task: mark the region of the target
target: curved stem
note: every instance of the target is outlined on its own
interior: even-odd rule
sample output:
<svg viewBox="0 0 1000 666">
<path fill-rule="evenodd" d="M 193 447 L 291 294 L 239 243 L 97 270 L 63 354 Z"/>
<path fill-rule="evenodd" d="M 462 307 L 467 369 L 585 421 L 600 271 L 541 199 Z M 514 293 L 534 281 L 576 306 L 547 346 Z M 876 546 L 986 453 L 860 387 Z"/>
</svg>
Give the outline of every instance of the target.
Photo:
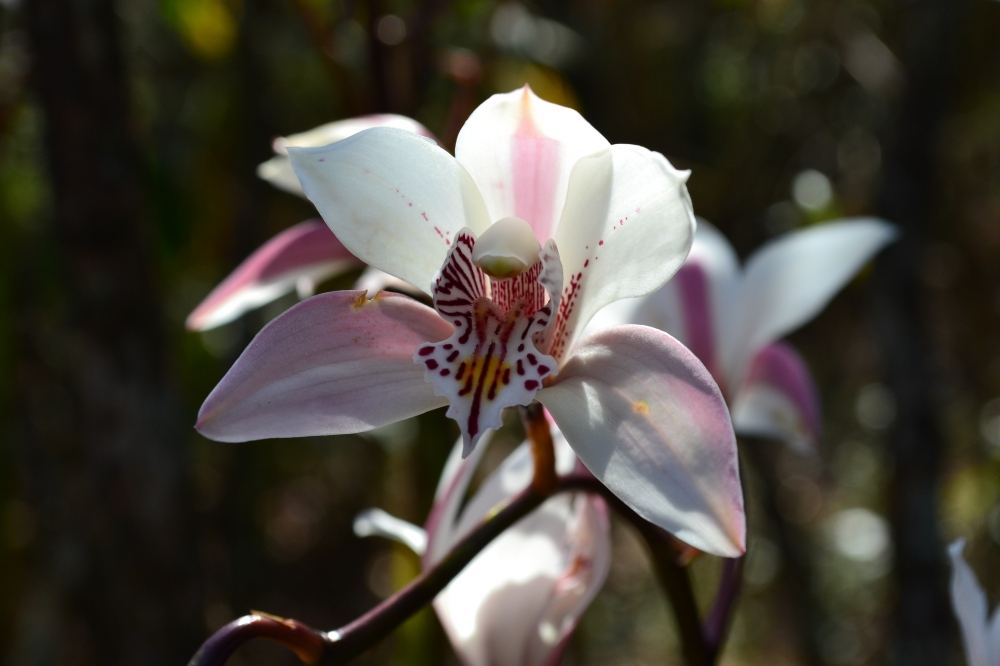
<svg viewBox="0 0 1000 666">
<path fill-rule="evenodd" d="M 424 571 L 406 586 L 368 612 L 340 629 L 323 633 L 293 620 L 286 620 L 260 613 L 254 613 L 227 624 L 209 638 L 190 662 L 188 666 L 220 666 L 243 644 L 254 638 L 267 638 L 278 642 L 293 650 L 304 663 L 332 662 L 341 663 L 356 656 L 385 636 L 433 599 L 490 541 L 535 509 L 550 496 L 562 491 L 583 490 L 575 477 L 557 481 L 550 493 L 539 493 L 531 486 L 514 497 L 499 509 L 491 514 L 453 547 L 449 553 L 433 567 Z"/>
<path fill-rule="evenodd" d="M 718 634 L 718 644 L 712 644 L 711 624 L 703 628 L 687 567 L 683 563 L 685 546 L 665 531 L 641 517 L 625 504 L 606 487 L 590 475 L 573 475 L 560 479 L 560 487 L 572 486 L 578 489 L 601 494 L 618 515 L 630 522 L 647 545 L 657 579 L 667 596 L 678 627 L 684 661 L 687 666 L 714 666 L 720 650 L 724 632 Z"/>
<path fill-rule="evenodd" d="M 201 666 L 219 664 L 224 664 L 241 645 L 255 638 L 267 638 L 283 645 L 295 653 L 299 660 L 306 664 L 315 664 L 320 660 L 326 648 L 327 636 L 295 620 L 282 618 L 259 612 L 253 613 L 233 621 L 216 631 L 201 647 L 191 660 L 188 666 Z"/>
<path fill-rule="evenodd" d="M 253 613 L 228 624 L 211 636 L 187 666 L 221 666 L 243 644 L 254 638 L 267 638 L 283 644 L 294 652 L 303 663 L 343 663 L 357 656 L 387 635 L 429 602 L 492 540 L 555 494 L 574 491 L 601 494 L 621 516 L 632 523 L 649 547 L 656 573 L 669 597 L 681 635 L 683 655 L 688 666 L 710 666 L 715 663 L 719 645 L 710 646 L 701 625 L 687 569 L 680 564 L 678 543 L 669 534 L 637 515 L 596 479 L 587 473 L 554 478 L 549 492 L 539 492 L 532 484 L 486 518 L 464 538 L 436 565 L 420 574 L 404 588 L 357 619 L 336 631 L 320 632 L 301 623 L 261 613 Z"/>
<path fill-rule="evenodd" d="M 531 486 L 536 492 L 547 495 L 552 493 L 556 486 L 558 481 L 556 472 L 554 444 L 549 423 L 545 416 L 543 407 L 538 402 L 534 402 L 521 408 L 521 415 L 527 438 L 530 443 L 533 461 L 533 474 Z"/>
<path fill-rule="evenodd" d="M 331 641 L 327 649 L 327 655 L 339 661 L 345 661 L 356 656 L 393 630 L 432 600 L 489 542 L 540 505 L 548 497 L 529 488 L 512 499 L 497 512 L 489 516 L 454 546 L 444 558 L 433 567 L 424 571 L 400 591 L 357 619 L 338 630 L 329 633 Z"/>
<path fill-rule="evenodd" d="M 727 559 L 723 560 L 723 569 L 718 591 L 710 613 L 705 622 L 704 634 L 713 662 L 717 659 L 725 640 L 732 616 L 732 612 L 742 587 L 743 573 L 745 557 Z"/>
</svg>

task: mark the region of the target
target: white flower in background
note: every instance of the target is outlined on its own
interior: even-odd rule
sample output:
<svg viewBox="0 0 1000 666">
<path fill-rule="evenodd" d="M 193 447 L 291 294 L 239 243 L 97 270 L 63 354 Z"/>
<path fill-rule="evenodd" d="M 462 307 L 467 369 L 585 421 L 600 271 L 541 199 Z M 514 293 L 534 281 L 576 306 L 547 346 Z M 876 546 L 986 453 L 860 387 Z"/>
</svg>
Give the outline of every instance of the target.
<svg viewBox="0 0 1000 666">
<path fill-rule="evenodd" d="M 671 333 L 696 354 L 713 375 L 730 404 L 736 433 L 779 439 L 802 451 L 814 447 L 820 428 L 819 400 L 809 371 L 799 354 L 779 339 L 813 318 L 868 260 L 898 235 L 893 226 L 879 219 L 859 218 L 829 222 L 783 235 L 754 252 L 742 268 L 731 245 L 715 227 L 703 221 L 699 222 L 692 250 L 684 266 L 664 287 L 642 298 L 619 302 L 599 314 L 591 329 L 622 323 L 646 324 Z"/>
<path fill-rule="evenodd" d="M 963 640 L 968 666 L 1000 666 L 1000 607 L 995 608 L 990 617 L 986 596 L 975 575 L 966 562 L 963 555 L 965 543 L 964 539 L 958 539 L 949 546 L 949 555 L 952 563 L 951 594 L 953 609 L 958 620 Z"/>
<path fill-rule="evenodd" d="M 550 498 L 540 507 L 495 538 L 449 584 L 434 600 L 434 609 L 462 662 L 471 666 L 541 666 L 557 662 L 575 627 L 606 579 L 610 566 L 609 526 L 606 506 L 599 497 L 582 493 L 567 493 Z M 375 534 L 399 540 L 421 556 L 425 569 L 434 566 L 452 547 L 490 514 L 496 507 L 525 489 L 532 479 L 532 459 L 528 443 L 521 444 L 467 499 L 468 486 L 486 448 L 485 442 L 463 461 L 461 442 L 457 442 L 446 465 L 425 530 L 373 509 L 358 517 L 354 528 L 361 537 Z M 554 432 L 558 473 L 570 473 L 578 462 L 558 430 Z"/>
<path fill-rule="evenodd" d="M 304 297 L 312 295 L 316 284 L 364 264 L 340 243 L 322 220 L 312 219 L 300 223 L 278 234 L 255 251 L 214 289 L 188 316 L 186 326 L 189 330 L 204 331 L 229 323 L 250 310 L 260 307 L 296 290 Z M 287 156 L 288 148 L 327 145 L 373 127 L 393 127 L 430 137 L 430 132 L 415 120 L 394 114 L 378 114 L 332 122 L 305 132 L 275 139 L 273 146 L 276 155 L 258 167 L 258 175 L 280 189 L 305 197 Z M 367 269 L 358 280 L 358 288 L 374 290 L 388 286 L 405 289 L 409 286 L 374 269 Z"/>
</svg>

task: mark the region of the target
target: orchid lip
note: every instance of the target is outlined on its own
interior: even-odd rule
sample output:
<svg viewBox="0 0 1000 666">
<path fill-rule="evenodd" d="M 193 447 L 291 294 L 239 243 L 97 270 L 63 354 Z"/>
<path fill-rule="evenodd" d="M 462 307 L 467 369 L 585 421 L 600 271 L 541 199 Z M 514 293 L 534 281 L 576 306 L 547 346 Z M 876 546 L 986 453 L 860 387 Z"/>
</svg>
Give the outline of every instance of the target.
<svg viewBox="0 0 1000 666">
<path fill-rule="evenodd" d="M 448 339 L 419 347 L 414 356 L 415 362 L 424 366 L 426 379 L 431 383 L 435 393 L 449 400 L 448 414 L 462 429 L 466 456 L 485 432 L 501 425 L 500 416 L 504 407 L 529 404 L 547 377 L 554 373 L 558 361 L 544 352 L 546 335 L 554 318 L 551 313 L 559 298 L 558 286 L 550 291 L 549 285 L 561 285 L 561 265 L 553 242 L 548 243 L 530 267 L 511 277 L 491 277 L 474 259 L 479 242 L 471 232 L 464 230 L 457 235 L 432 289 L 435 308 L 440 316 L 456 328 Z M 510 240 L 513 232 L 514 243 L 506 243 L 507 247 L 530 248 L 530 243 L 519 243 L 517 227 L 527 224 L 517 219 L 487 242 L 488 248 Z"/>
</svg>

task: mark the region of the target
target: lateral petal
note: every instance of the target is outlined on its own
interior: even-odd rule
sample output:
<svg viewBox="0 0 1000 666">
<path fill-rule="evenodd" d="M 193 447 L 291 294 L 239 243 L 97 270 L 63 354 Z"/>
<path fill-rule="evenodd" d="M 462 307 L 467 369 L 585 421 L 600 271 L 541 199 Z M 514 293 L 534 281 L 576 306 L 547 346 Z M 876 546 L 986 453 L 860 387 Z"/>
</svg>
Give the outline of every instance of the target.
<svg viewBox="0 0 1000 666">
<path fill-rule="evenodd" d="M 528 222 L 541 244 L 550 238 L 563 205 L 572 168 L 581 157 L 608 147 L 610 143 L 575 110 L 542 100 L 526 87 L 508 93 L 492 95 L 471 114 L 458 135 L 456 146 L 456 158 L 470 173 L 483 194 L 492 221 L 514 215 Z"/>
<path fill-rule="evenodd" d="M 563 263 L 564 289 L 557 322 L 557 331 L 551 353 L 558 358 L 569 348 L 577 334 L 599 309 L 619 299 L 645 295 L 662 286 L 681 266 L 690 249 L 695 228 L 693 209 L 685 185 L 688 173 L 674 169 L 662 155 L 638 146 L 616 145 L 607 150 L 579 160 L 571 176 L 565 206 L 555 237 Z"/>
<path fill-rule="evenodd" d="M 327 145 L 344 139 L 363 130 L 375 127 L 393 127 L 432 138 L 432 133 L 417 121 L 404 116 L 393 114 L 374 114 L 341 120 L 328 123 L 307 131 L 275 139 L 273 145 L 275 156 L 258 166 L 257 175 L 278 188 L 297 195 L 305 196 L 288 158 L 288 147 L 310 147 Z"/>
<path fill-rule="evenodd" d="M 449 336 L 452 328 L 431 309 L 407 297 L 395 294 L 383 294 L 368 300 L 364 292 L 346 291 L 320 294 L 292 307 L 262 329 L 205 401 L 199 413 L 197 428 L 204 436 L 220 441 L 234 442 L 268 438 L 357 433 L 413 416 L 445 404 L 424 381 L 422 369 L 411 360 L 417 346 Z"/>
<path fill-rule="evenodd" d="M 553 383 L 536 396 L 548 409 L 581 460 L 598 479 L 641 516 L 700 550 L 727 557 L 736 557 L 745 551 L 745 521 L 735 439 L 726 403 L 709 373 L 693 354 L 668 334 L 648 327 L 629 325 L 600 332 L 580 343 Z"/>
<path fill-rule="evenodd" d="M 329 146 L 318 148 L 289 148 L 289 156 L 306 193 L 339 240 L 358 258 L 427 292 L 435 275 L 441 266 L 454 236 L 466 225 L 478 235 L 489 224 L 482 198 L 468 173 L 454 158 L 431 141 L 404 130 L 379 127 L 366 130 Z"/>
<path fill-rule="evenodd" d="M 732 412 L 735 431 L 740 434 L 778 439 L 801 452 L 815 451 L 821 427 L 819 397 L 810 373 L 801 356 L 788 344 L 778 342 L 764 347 L 753 358 L 745 380 L 734 396 Z"/>
<path fill-rule="evenodd" d="M 304 281 L 315 283 L 361 264 L 333 235 L 322 220 L 314 219 L 297 224 L 273 237 L 247 258 L 206 297 L 186 319 L 186 328 L 197 331 L 206 330 L 228 323 L 248 311 L 272 301 L 294 290 Z"/>
<path fill-rule="evenodd" d="M 859 218 L 824 224 L 785 235 L 765 245 L 751 257 L 746 265 L 734 330 L 738 331 L 743 343 L 733 347 L 724 362 L 728 375 L 735 381 L 741 377 L 753 353 L 768 343 L 779 339 L 816 315 L 827 303 L 873 255 L 897 236 L 896 228 L 881 219 Z"/>
</svg>

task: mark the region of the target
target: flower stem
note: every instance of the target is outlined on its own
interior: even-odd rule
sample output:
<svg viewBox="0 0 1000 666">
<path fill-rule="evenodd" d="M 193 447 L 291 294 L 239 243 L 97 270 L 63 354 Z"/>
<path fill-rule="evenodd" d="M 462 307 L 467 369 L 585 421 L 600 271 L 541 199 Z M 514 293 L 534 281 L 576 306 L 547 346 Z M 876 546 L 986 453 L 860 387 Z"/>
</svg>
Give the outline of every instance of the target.
<svg viewBox="0 0 1000 666">
<path fill-rule="evenodd" d="M 649 551 L 656 576 L 668 598 L 678 627 L 684 663 L 688 666 L 714 666 L 720 646 L 711 646 L 707 632 L 702 626 L 687 567 L 680 563 L 683 549 L 678 541 L 665 531 L 641 517 L 592 476 L 574 475 L 561 478 L 560 488 L 572 485 L 578 489 L 601 494 L 618 515 L 629 521 L 646 544 Z"/>
<path fill-rule="evenodd" d="M 708 617 L 705 622 L 704 634 L 713 662 L 717 659 L 726 637 L 735 603 L 738 598 L 742 586 L 745 557 L 727 559 L 723 560 L 723 569 L 716 597 Z"/>
<path fill-rule="evenodd" d="M 387 635 L 433 599 L 490 541 L 535 509 L 552 494 L 573 488 L 571 484 L 555 487 L 551 493 L 540 493 L 530 486 L 493 512 L 453 547 L 449 553 L 433 567 L 424 571 L 401 590 L 360 617 L 341 628 L 330 632 L 320 632 L 294 620 L 287 620 L 260 613 L 254 613 L 227 624 L 209 638 L 190 662 L 188 666 L 221 666 L 243 644 L 254 638 L 266 638 L 280 643 L 293 650 L 303 663 L 343 663 L 355 657 Z"/>
<path fill-rule="evenodd" d="M 521 414 L 527 438 L 530 443 L 533 461 L 533 476 L 531 486 L 536 492 L 546 495 L 551 494 L 556 487 L 557 481 L 554 446 L 549 423 L 545 416 L 543 407 L 537 402 L 533 402 L 529 405 L 521 408 Z"/>
<path fill-rule="evenodd" d="M 407 619 L 427 604 L 492 540 L 555 494 L 576 491 L 602 495 L 622 517 L 631 522 L 649 547 L 657 575 L 670 600 L 680 632 L 685 663 L 689 666 L 713 666 L 724 634 L 724 624 L 716 634 L 711 633 L 711 624 L 703 633 L 687 569 L 679 563 L 677 543 L 669 534 L 637 515 L 596 479 L 588 474 L 576 474 L 560 477 L 555 476 L 553 458 L 551 487 L 547 492 L 538 491 L 533 484 L 491 513 L 452 548 L 446 556 L 433 567 L 423 572 L 404 588 L 363 615 L 338 630 L 322 632 L 296 621 L 256 612 L 227 624 L 210 637 L 187 666 L 222 666 L 241 645 L 255 638 L 267 638 L 289 647 L 304 664 L 343 663 L 357 656 L 393 631 Z M 546 422 L 541 443 L 553 444 Z M 731 585 L 739 588 L 738 566 Z M 539 426 L 536 420 L 526 420 L 526 426 Z"/>
<path fill-rule="evenodd" d="M 254 638 L 266 638 L 279 643 L 292 650 L 303 664 L 317 664 L 326 649 L 327 636 L 293 619 L 287 619 L 255 611 L 226 625 L 214 633 L 201 647 L 191 660 L 188 666 L 205 666 L 225 663 L 238 647 Z"/>
</svg>

